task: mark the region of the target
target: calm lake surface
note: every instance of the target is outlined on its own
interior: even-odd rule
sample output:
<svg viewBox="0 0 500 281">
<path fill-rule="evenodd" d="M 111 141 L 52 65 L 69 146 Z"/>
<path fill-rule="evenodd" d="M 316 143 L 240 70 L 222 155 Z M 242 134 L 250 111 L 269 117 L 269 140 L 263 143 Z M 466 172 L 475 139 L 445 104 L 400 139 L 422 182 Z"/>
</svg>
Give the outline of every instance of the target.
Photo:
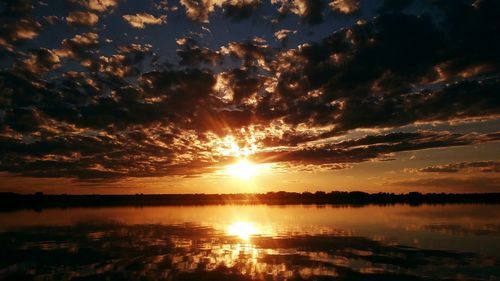
<svg viewBox="0 0 500 281">
<path fill-rule="evenodd" d="M 455 204 L 451 205 L 425 205 L 414 207 L 404 205 L 351 207 L 325 206 L 277 206 L 255 205 L 135 207 L 122 207 L 27 210 L 0 213 L 0 279 L 5 280 L 500 280 L 500 205 L 477 205 Z"/>
</svg>

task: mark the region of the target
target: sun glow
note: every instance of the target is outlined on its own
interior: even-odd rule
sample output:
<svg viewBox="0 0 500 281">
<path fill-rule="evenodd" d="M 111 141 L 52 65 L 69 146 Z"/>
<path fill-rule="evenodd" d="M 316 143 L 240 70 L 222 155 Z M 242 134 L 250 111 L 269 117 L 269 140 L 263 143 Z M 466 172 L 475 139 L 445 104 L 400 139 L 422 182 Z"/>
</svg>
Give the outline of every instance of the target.
<svg viewBox="0 0 500 281">
<path fill-rule="evenodd" d="M 226 173 L 229 175 L 242 179 L 246 179 L 246 180 L 250 179 L 256 175 L 259 171 L 259 166 L 251 162 L 246 159 L 240 159 L 237 163 L 226 166 Z"/>
<path fill-rule="evenodd" d="M 235 137 L 230 134 L 217 142 L 216 146 L 219 153 L 224 156 L 242 157 L 246 157 L 256 153 L 257 147 L 255 143 L 256 141 L 254 136 L 251 136 L 245 139 L 246 146 L 240 146 L 240 145 Z"/>
<path fill-rule="evenodd" d="M 251 223 L 245 222 L 236 222 L 230 225 L 229 225 L 227 229 L 227 233 L 232 236 L 236 236 L 243 240 L 247 241 L 251 238 L 250 237 L 257 234 L 257 230 L 255 226 Z"/>
</svg>

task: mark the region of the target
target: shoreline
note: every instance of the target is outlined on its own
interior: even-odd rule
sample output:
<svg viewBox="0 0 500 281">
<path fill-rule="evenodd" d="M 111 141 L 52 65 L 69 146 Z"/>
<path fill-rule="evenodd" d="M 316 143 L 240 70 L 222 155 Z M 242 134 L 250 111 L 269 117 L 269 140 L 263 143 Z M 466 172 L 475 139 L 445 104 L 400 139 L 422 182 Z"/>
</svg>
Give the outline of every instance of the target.
<svg viewBox="0 0 500 281">
<path fill-rule="evenodd" d="M 241 193 L 237 194 L 147 194 L 125 195 L 45 195 L 41 193 L 32 194 L 0 193 L 0 211 L 11 211 L 25 209 L 35 209 L 93 207 L 129 206 L 133 207 L 160 206 L 193 206 L 216 205 L 321 205 L 361 207 L 361 206 L 374 205 L 386 206 L 403 204 L 412 206 L 427 205 L 460 204 L 500 204 L 500 193 L 481 193 L 461 194 L 429 193 L 425 194 L 414 192 L 403 194 L 384 193 L 342 192 L 336 191 L 332 192 L 299 193 L 289 192 L 272 192 L 256 194 Z"/>
</svg>

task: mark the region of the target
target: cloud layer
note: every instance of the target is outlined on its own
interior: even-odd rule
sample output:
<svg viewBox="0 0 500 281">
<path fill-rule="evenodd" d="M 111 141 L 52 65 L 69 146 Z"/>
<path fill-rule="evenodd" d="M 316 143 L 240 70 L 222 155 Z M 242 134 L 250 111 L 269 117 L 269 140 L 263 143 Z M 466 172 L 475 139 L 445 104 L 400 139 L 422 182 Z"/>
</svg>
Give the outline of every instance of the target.
<svg viewBox="0 0 500 281">
<path fill-rule="evenodd" d="M 215 171 L 247 150 L 257 162 L 278 162 L 293 165 L 339 165 L 391 159 L 391 155 L 398 152 L 471 145 L 499 141 L 499 132 L 456 132 L 445 130 L 418 129 L 418 124 L 475 120 L 498 120 L 500 81 L 500 27 L 497 16 L 500 10 L 498 1 L 404 1 L 406 5 L 383 0 L 375 16 L 363 16 L 363 4 L 357 1 L 257 1 L 212 1 L 182 0 L 176 5 L 170 3 L 133 11 L 120 1 L 86 1 L 68 0 L 60 16 L 49 14 L 39 17 L 43 8 L 25 1 L 11 1 L 0 9 L 0 50 L 6 60 L 0 72 L 0 171 L 35 177 L 69 177 L 84 180 L 95 180 L 176 175 L 185 176 Z M 255 24 L 256 17 L 274 27 L 267 37 L 258 35 L 242 39 L 231 33 L 218 43 L 208 43 L 200 33 L 216 33 L 222 26 L 210 27 L 210 19 L 218 13 L 227 24 Z M 307 40 L 293 45 L 289 43 L 306 28 L 321 24 L 331 17 L 360 17 L 346 27 L 331 30 L 324 38 Z M 184 15 L 187 26 L 202 26 L 201 32 L 190 32 L 189 27 L 167 47 L 150 44 L 149 40 Z M 471 167 L 498 171 L 498 162 L 473 162 L 421 168 L 421 172 L 457 172 Z M 59 18 L 63 19 L 72 31 L 56 42 L 44 40 Z M 118 25 L 127 28 L 125 39 L 111 40 L 105 28 Z M 278 23 L 290 21 L 291 16 L 296 17 L 295 28 L 280 27 Z M 412 5 L 420 5 L 422 12 L 411 9 Z M 354 136 L 359 131 L 369 132 L 363 136 Z M 409 126 L 412 132 L 401 132 Z"/>
</svg>

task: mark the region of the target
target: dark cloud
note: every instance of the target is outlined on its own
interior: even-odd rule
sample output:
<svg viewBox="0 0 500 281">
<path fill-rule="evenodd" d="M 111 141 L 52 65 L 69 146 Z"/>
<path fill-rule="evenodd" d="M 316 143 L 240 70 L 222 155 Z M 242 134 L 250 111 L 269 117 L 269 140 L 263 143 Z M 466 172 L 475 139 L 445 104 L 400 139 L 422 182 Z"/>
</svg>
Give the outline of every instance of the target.
<svg viewBox="0 0 500 281">
<path fill-rule="evenodd" d="M 324 3 L 320 0 L 295 0 L 295 5 L 294 9 L 295 9 L 297 14 L 306 22 L 310 24 L 318 24 L 324 21 L 323 15 Z"/>
<path fill-rule="evenodd" d="M 228 87 L 233 91 L 232 99 L 234 103 L 239 104 L 245 99 L 257 93 L 261 88 L 263 82 L 261 77 L 255 75 L 250 71 L 245 70 L 241 69 L 234 69 L 223 74 L 225 78 L 228 82 L 227 83 Z"/>
<path fill-rule="evenodd" d="M 468 145 L 485 142 L 498 140 L 498 136 L 487 134 L 454 134 L 447 132 L 416 132 L 414 133 L 394 133 L 383 135 L 369 135 L 362 138 L 310 147 L 298 147 L 289 149 L 258 153 L 254 157 L 259 161 L 287 162 L 323 164 L 336 163 L 357 163 L 376 159 L 382 160 L 388 155 L 397 152 L 446 147 Z"/>
<path fill-rule="evenodd" d="M 227 46 L 222 46 L 220 52 L 220 53 L 241 61 L 243 66 L 247 68 L 262 68 L 267 69 L 271 59 L 272 51 L 270 47 L 267 43 L 265 39 L 258 37 L 254 37 L 253 39 L 242 42 L 229 42 Z"/>
<path fill-rule="evenodd" d="M 55 51 L 49 49 L 43 48 L 35 49 L 29 50 L 27 56 L 23 59 L 15 66 L 22 71 L 29 72 L 33 74 L 41 74 L 58 68 L 61 66 L 59 57 Z"/>
<path fill-rule="evenodd" d="M 500 42 L 486 39 L 500 31 L 492 17 L 483 17 L 481 26 L 476 23 L 470 29 L 477 29 L 484 36 L 466 35 L 457 30 L 462 22 L 450 14 L 446 25 L 438 27 L 433 17 L 394 13 L 381 15 L 370 22 L 360 22 L 351 28 L 337 32 L 319 43 L 305 44 L 294 51 L 286 50 L 277 55 L 272 64 L 279 78 L 272 98 L 263 97 L 259 109 L 261 115 L 284 116 L 286 122 L 293 125 L 299 124 L 318 125 L 335 124 L 338 131 L 359 128 L 384 127 L 398 126 L 419 121 L 445 120 L 490 115 L 499 107 L 499 100 L 494 93 L 498 91 L 498 53 L 490 48 Z M 462 10 L 467 10 L 469 18 L 479 18 L 482 13 L 489 14 L 486 10 L 499 8 L 488 1 L 482 1 L 477 7 L 461 5 Z M 474 43 L 467 44 L 467 53 L 456 46 L 474 38 Z"/>
<path fill-rule="evenodd" d="M 33 6 L 31 1 L 23 0 L 15 0 L 11 1 L 8 1 L 2 4 L 0 12 L 0 57 L 2 52 L 15 52 L 15 46 L 23 42 L 36 38 L 40 33 L 42 29 L 42 25 L 34 18 L 32 14 Z"/>
<path fill-rule="evenodd" d="M 381 8 L 381 12 L 395 12 L 400 11 L 406 8 L 414 2 L 416 1 L 414 0 L 384 0 Z"/>
<path fill-rule="evenodd" d="M 496 79 L 490 79 L 481 81 L 466 81 L 450 85 L 438 90 L 425 90 L 414 93 L 395 95 L 389 95 L 385 97 L 371 97 L 359 100 L 355 99 L 344 104 L 343 113 L 340 118 L 340 124 L 345 129 L 351 129 L 361 127 L 383 127 L 403 125 L 418 121 L 424 122 L 428 121 L 445 120 L 450 120 L 461 118 L 492 115 L 500 105 L 500 101 L 494 93 L 500 89 L 500 80 Z M 363 115 L 355 114 L 355 112 L 365 112 Z"/>
<path fill-rule="evenodd" d="M 117 53 L 110 56 L 100 56 L 98 63 L 99 72 L 106 73 L 111 76 L 122 77 L 128 77 L 140 75 L 141 71 L 139 65 L 146 57 L 151 55 L 151 45 L 146 44 L 146 45 L 133 44 L 131 45 L 118 47 Z"/>
<path fill-rule="evenodd" d="M 119 1 L 120 0 L 65 0 L 69 3 L 74 5 L 83 7 L 93 11 L 100 12 L 104 12 L 108 10 L 112 9 L 118 5 Z"/>
<path fill-rule="evenodd" d="M 283 15 L 290 13 L 292 13 L 300 17 L 303 22 L 312 25 L 314 25 L 322 23 L 324 19 L 323 11 L 325 4 L 320 0 L 275 0 L 271 3 L 278 5 L 278 12 Z"/>
<path fill-rule="evenodd" d="M 147 41 L 170 25 L 163 25 L 151 34 L 125 27 L 127 33 L 112 41 L 108 26 L 114 25 L 113 19 L 140 29 L 149 24 L 164 24 L 166 16 L 153 16 L 149 10 L 113 13 L 119 2 L 108 0 L 85 1 L 69 0 L 63 14 L 40 17 L 32 16 L 34 6 L 25 1 L 14 1 L 4 5 L 0 22 L 0 45 L 9 61 L 2 64 L 0 75 L 0 171 L 39 177 L 74 177 L 87 180 L 170 175 L 192 175 L 211 171 L 229 161 L 232 156 L 220 152 L 225 137 L 232 136 L 240 148 L 255 146 L 255 161 L 345 167 L 352 163 L 391 159 L 390 153 L 499 141 L 498 133 L 453 133 L 437 128 L 433 131 L 420 131 L 411 126 L 422 123 L 449 122 L 498 118 L 500 82 L 500 48 L 498 16 L 500 7 L 497 1 L 419 1 L 423 12 L 412 11 L 413 1 L 384 1 L 376 17 L 362 17 L 362 5 L 356 1 L 332 1 L 330 6 L 337 12 L 359 16 L 355 24 L 331 32 L 326 38 L 317 41 L 306 39 L 301 33 L 324 20 L 326 1 L 273 1 L 272 5 L 282 13 L 297 14 L 307 25 L 269 27 L 274 32 L 245 38 L 227 29 L 220 30 L 229 37 L 213 36 L 208 24 L 211 13 L 220 12 L 217 21 L 241 20 L 265 8 L 260 1 L 181 1 L 191 22 L 185 23 L 192 29 L 207 33 L 180 32 L 175 47 L 154 46 Z M 42 23 L 57 26 L 64 17 L 70 25 L 88 25 L 83 30 L 66 27 L 55 42 L 41 39 Z M 431 167 L 427 170 L 498 169 L 497 165 L 480 167 L 472 162 Z M 372 135 L 353 139 L 350 135 L 360 129 L 369 129 Z M 270 40 L 276 30 L 276 39 L 283 42 L 290 33 L 296 34 L 286 44 Z M 409 125 L 415 132 L 396 133 Z M 302 43 L 293 48 L 287 48 L 296 38 Z M 249 24 L 237 22 L 235 26 Z"/>
<path fill-rule="evenodd" d="M 61 43 L 61 49 L 57 52 L 59 56 L 64 58 L 68 58 L 79 61 L 82 65 L 88 67 L 92 67 L 92 60 L 96 55 L 100 43 L 99 40 L 99 34 L 91 32 L 76 35 L 72 38 L 68 39 L 64 39 Z"/>
<path fill-rule="evenodd" d="M 207 47 L 201 46 L 197 41 L 192 38 L 177 38 L 177 44 L 181 47 L 176 50 L 177 54 L 181 59 L 180 63 L 181 65 L 196 66 L 202 64 L 215 65 L 221 63 L 222 57 L 220 53 L 216 51 L 213 51 Z"/>
<path fill-rule="evenodd" d="M 214 12 L 216 8 L 220 8 L 224 9 L 224 13 L 226 17 L 238 21 L 250 17 L 260 4 L 260 1 L 256 0 L 217 0 L 213 1 L 207 0 L 181 0 L 180 3 L 184 7 L 186 12 L 186 16 L 190 19 L 194 21 L 205 23 L 209 23 L 209 15 Z"/>
<path fill-rule="evenodd" d="M 244 0 L 242 1 L 229 1 L 230 4 L 224 5 L 225 13 L 224 11 L 225 17 L 230 18 L 235 21 L 240 21 L 248 18 L 252 16 L 256 12 L 257 8 L 261 5 L 261 1 L 255 0 Z"/>
<path fill-rule="evenodd" d="M 469 169 L 478 170 L 481 172 L 492 172 L 496 173 L 500 172 L 500 161 L 478 161 L 476 162 L 465 162 L 448 164 L 440 165 L 429 166 L 418 170 L 419 172 L 434 173 L 456 173 L 463 170 Z"/>
<path fill-rule="evenodd" d="M 14 130 L 21 132 L 26 132 L 37 131 L 42 124 L 44 123 L 43 119 L 38 111 L 33 109 L 17 108 L 12 109 L 14 110 L 6 111 L 5 113 L 4 120 L 5 124 Z"/>
<path fill-rule="evenodd" d="M 191 159 L 185 163 L 177 161 L 177 155 L 183 151 L 189 153 L 197 148 L 189 147 L 189 143 L 176 137 L 176 146 L 167 147 L 165 145 L 173 142 L 174 138 L 158 130 L 149 131 L 134 131 L 112 136 L 105 135 L 91 136 L 74 136 L 70 135 L 41 138 L 29 143 L 25 143 L 6 139 L 2 139 L 0 149 L 2 153 L 1 166 L 4 171 L 28 176 L 43 177 L 72 177 L 87 180 L 97 179 L 106 180 L 126 177 L 142 177 L 197 174 L 211 171 L 210 166 L 198 157 Z"/>
</svg>

